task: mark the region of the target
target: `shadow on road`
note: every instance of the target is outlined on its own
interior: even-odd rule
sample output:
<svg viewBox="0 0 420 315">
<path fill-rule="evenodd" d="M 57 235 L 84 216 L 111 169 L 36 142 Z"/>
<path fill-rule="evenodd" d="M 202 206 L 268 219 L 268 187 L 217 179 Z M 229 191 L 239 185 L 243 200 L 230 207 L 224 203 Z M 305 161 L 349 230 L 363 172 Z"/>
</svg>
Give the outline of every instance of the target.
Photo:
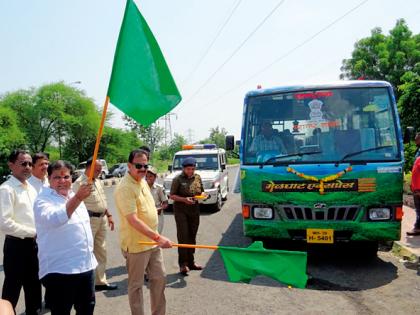
<svg viewBox="0 0 420 315">
<path fill-rule="evenodd" d="M 391 282 L 398 277 L 397 268 L 393 263 L 385 261 L 379 257 L 372 259 L 362 257 L 356 248 L 344 248 L 327 246 L 308 248 L 300 246 L 301 244 L 289 242 L 275 245 L 271 243 L 269 248 L 283 250 L 304 250 L 308 252 L 308 261 L 307 272 L 309 276 L 307 289 L 318 290 L 345 291 L 357 291 L 370 289 L 383 286 Z M 231 224 L 224 234 L 218 245 L 225 246 L 246 247 L 250 245 L 251 240 L 243 236 L 242 227 L 242 217 L 238 213 L 234 218 Z M 220 255 L 216 250 L 210 258 L 201 274 L 203 278 L 221 281 L 228 281 L 227 275 Z M 285 286 L 271 279 L 261 276 L 252 280 L 251 284 L 257 285 L 283 287 Z"/>
</svg>

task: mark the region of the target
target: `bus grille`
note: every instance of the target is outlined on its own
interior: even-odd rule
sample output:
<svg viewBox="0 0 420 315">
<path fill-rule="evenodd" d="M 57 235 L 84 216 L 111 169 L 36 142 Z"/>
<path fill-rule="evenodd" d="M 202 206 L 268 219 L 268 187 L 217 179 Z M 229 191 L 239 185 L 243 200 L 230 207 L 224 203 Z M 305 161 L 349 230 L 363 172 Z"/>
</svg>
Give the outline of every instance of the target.
<svg viewBox="0 0 420 315">
<path fill-rule="evenodd" d="M 310 220 L 333 221 L 353 221 L 356 219 L 360 209 L 358 206 L 348 206 L 332 207 L 321 209 L 316 209 L 308 207 L 298 206 L 284 206 L 279 208 L 282 218 L 289 220 Z"/>
</svg>

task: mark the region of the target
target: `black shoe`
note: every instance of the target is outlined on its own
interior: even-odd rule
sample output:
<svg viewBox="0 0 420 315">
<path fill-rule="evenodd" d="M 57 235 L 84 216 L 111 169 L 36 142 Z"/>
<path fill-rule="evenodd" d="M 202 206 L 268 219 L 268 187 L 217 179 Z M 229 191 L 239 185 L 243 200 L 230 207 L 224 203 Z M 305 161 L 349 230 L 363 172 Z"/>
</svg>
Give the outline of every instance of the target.
<svg viewBox="0 0 420 315">
<path fill-rule="evenodd" d="M 114 290 L 118 289 L 118 286 L 113 284 L 106 284 L 104 285 L 95 285 L 95 289 L 96 291 L 109 290 Z"/>
</svg>

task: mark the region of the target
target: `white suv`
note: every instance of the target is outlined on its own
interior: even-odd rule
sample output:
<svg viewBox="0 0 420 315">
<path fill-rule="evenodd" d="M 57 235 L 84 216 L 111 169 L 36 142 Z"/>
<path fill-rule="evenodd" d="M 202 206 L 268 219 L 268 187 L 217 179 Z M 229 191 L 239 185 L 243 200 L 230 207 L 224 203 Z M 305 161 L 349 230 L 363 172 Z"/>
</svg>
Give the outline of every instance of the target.
<svg viewBox="0 0 420 315">
<path fill-rule="evenodd" d="M 182 151 L 179 151 L 175 154 L 172 165 L 167 168 L 171 172 L 164 180 L 164 186 L 165 192 L 169 198 L 169 195 L 173 179 L 182 172 L 182 161 L 188 157 L 194 157 L 196 160 L 196 173 L 200 175 L 202 180 L 205 192 L 211 197 L 199 203 L 213 205 L 214 211 L 218 211 L 222 208 L 223 201 L 227 199 L 229 189 L 228 184 L 228 178 L 226 154 L 224 149 L 216 148 L 216 145 L 212 144 L 202 144 L 200 145 L 184 145 Z M 172 204 L 174 200 L 169 199 L 169 205 Z"/>
</svg>

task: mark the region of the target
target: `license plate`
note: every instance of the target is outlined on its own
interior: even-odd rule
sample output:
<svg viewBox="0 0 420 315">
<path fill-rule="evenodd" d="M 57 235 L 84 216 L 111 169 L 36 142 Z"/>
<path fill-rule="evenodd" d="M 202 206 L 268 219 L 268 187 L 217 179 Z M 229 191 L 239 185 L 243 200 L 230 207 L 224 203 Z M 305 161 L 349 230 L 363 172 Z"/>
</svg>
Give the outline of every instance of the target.
<svg viewBox="0 0 420 315">
<path fill-rule="evenodd" d="M 334 243 L 333 234 L 334 236 L 334 230 L 332 229 L 307 229 L 307 243 L 323 243 L 330 244 Z"/>
</svg>

